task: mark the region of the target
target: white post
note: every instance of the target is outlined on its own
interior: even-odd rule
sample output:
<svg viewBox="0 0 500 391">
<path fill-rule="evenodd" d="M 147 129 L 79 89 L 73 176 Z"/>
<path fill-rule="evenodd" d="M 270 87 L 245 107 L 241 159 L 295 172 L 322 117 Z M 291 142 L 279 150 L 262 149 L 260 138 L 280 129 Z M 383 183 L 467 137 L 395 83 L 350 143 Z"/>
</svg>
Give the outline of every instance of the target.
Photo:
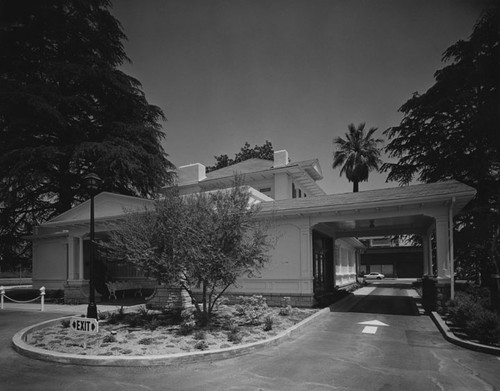
<svg viewBox="0 0 500 391">
<path fill-rule="evenodd" d="M 83 236 L 81 237 L 79 237 L 79 261 L 78 265 L 79 269 L 78 273 L 79 275 L 78 279 L 81 280 L 85 279 L 84 278 L 84 255 L 83 251 L 84 243 Z"/>
<path fill-rule="evenodd" d="M 446 279 L 450 278 L 449 257 L 449 243 L 450 245 L 449 236 L 449 225 L 448 216 L 438 216 L 435 218 L 436 222 L 436 250 L 437 260 L 438 278 L 442 279 Z"/>
<path fill-rule="evenodd" d="M 44 312 L 44 301 L 45 291 L 45 287 L 42 286 L 40 289 L 41 301 L 41 312 Z"/>
<path fill-rule="evenodd" d="M 426 232 L 422 235 L 423 249 L 423 274 L 428 276 L 432 276 L 432 271 L 430 265 L 429 256 L 430 256 L 429 252 L 430 242 L 429 237 Z"/>
<path fill-rule="evenodd" d="M 453 237 L 454 233 L 453 218 L 453 208 L 456 201 L 455 197 L 452 197 L 452 199 L 449 210 L 449 246 L 450 268 L 451 281 L 450 292 L 450 297 L 453 301 L 455 296 L 454 269 L 454 241 Z"/>
<path fill-rule="evenodd" d="M 3 311 L 4 307 L 4 302 L 5 288 L 2 286 L 0 286 L 0 295 L 1 297 L 0 302 L 1 300 L 0 309 L 2 309 Z"/>
</svg>

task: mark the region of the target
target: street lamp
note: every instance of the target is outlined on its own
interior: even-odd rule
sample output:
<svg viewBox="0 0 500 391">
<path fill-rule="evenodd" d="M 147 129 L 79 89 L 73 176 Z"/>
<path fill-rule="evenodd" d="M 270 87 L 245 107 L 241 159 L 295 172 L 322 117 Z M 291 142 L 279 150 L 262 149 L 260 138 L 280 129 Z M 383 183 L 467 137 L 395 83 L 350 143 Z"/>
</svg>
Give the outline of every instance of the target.
<svg viewBox="0 0 500 391">
<path fill-rule="evenodd" d="M 94 284 L 95 280 L 94 269 L 94 238 L 95 234 L 94 225 L 94 197 L 97 191 L 102 180 L 99 176 L 94 173 L 90 173 L 83 178 L 87 186 L 90 191 L 91 198 L 90 209 L 90 237 L 89 260 L 89 270 L 90 274 L 89 285 L 89 302 L 87 310 L 87 318 L 92 318 L 97 319 L 97 307 L 95 301 L 95 288 Z"/>
</svg>

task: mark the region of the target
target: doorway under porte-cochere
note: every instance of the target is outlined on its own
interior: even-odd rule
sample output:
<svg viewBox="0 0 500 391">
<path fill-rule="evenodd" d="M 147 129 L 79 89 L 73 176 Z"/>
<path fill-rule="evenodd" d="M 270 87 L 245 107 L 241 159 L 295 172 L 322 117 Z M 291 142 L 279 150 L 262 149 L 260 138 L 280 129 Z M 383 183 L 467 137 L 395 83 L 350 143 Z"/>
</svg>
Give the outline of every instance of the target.
<svg viewBox="0 0 500 391">
<path fill-rule="evenodd" d="M 313 231 L 313 291 L 314 295 L 322 295 L 333 291 L 335 279 L 334 274 L 333 249 L 333 239 L 316 231 Z"/>
</svg>

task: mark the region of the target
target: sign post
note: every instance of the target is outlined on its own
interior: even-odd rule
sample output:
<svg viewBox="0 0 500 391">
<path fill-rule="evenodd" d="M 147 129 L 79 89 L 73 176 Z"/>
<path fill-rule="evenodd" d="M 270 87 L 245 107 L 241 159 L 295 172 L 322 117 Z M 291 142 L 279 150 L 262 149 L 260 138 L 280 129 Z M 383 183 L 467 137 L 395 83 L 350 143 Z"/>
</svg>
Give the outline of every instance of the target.
<svg viewBox="0 0 500 391">
<path fill-rule="evenodd" d="M 87 347 L 87 338 L 89 334 L 97 334 L 99 330 L 99 324 L 97 319 L 91 318 L 73 317 L 70 321 L 70 329 L 75 332 L 85 334 L 84 347 L 85 350 Z"/>
</svg>

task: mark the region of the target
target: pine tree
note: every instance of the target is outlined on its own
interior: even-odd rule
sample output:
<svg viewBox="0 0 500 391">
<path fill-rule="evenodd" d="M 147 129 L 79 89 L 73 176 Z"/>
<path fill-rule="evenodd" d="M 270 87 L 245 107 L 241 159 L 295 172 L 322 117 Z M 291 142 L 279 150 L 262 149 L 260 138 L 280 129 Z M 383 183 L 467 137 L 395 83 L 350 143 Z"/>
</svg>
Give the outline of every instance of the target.
<svg viewBox="0 0 500 391">
<path fill-rule="evenodd" d="M 0 11 L 0 239 L 3 262 L 25 253 L 26 244 L 20 237 L 29 234 L 32 227 L 70 208 L 88 197 L 88 192 L 81 184 L 82 178 L 91 171 L 96 173 L 103 179 L 102 190 L 148 197 L 153 196 L 162 185 L 170 181 L 168 169 L 173 167 L 161 145 L 164 134 L 161 127 L 164 115 L 161 109 L 148 103 L 138 81 L 118 68 L 128 60 L 122 42 L 126 37 L 119 22 L 109 11 L 111 5 L 108 0 L 71 0 L 62 2 L 54 0 L 1 1 Z"/>
</svg>

